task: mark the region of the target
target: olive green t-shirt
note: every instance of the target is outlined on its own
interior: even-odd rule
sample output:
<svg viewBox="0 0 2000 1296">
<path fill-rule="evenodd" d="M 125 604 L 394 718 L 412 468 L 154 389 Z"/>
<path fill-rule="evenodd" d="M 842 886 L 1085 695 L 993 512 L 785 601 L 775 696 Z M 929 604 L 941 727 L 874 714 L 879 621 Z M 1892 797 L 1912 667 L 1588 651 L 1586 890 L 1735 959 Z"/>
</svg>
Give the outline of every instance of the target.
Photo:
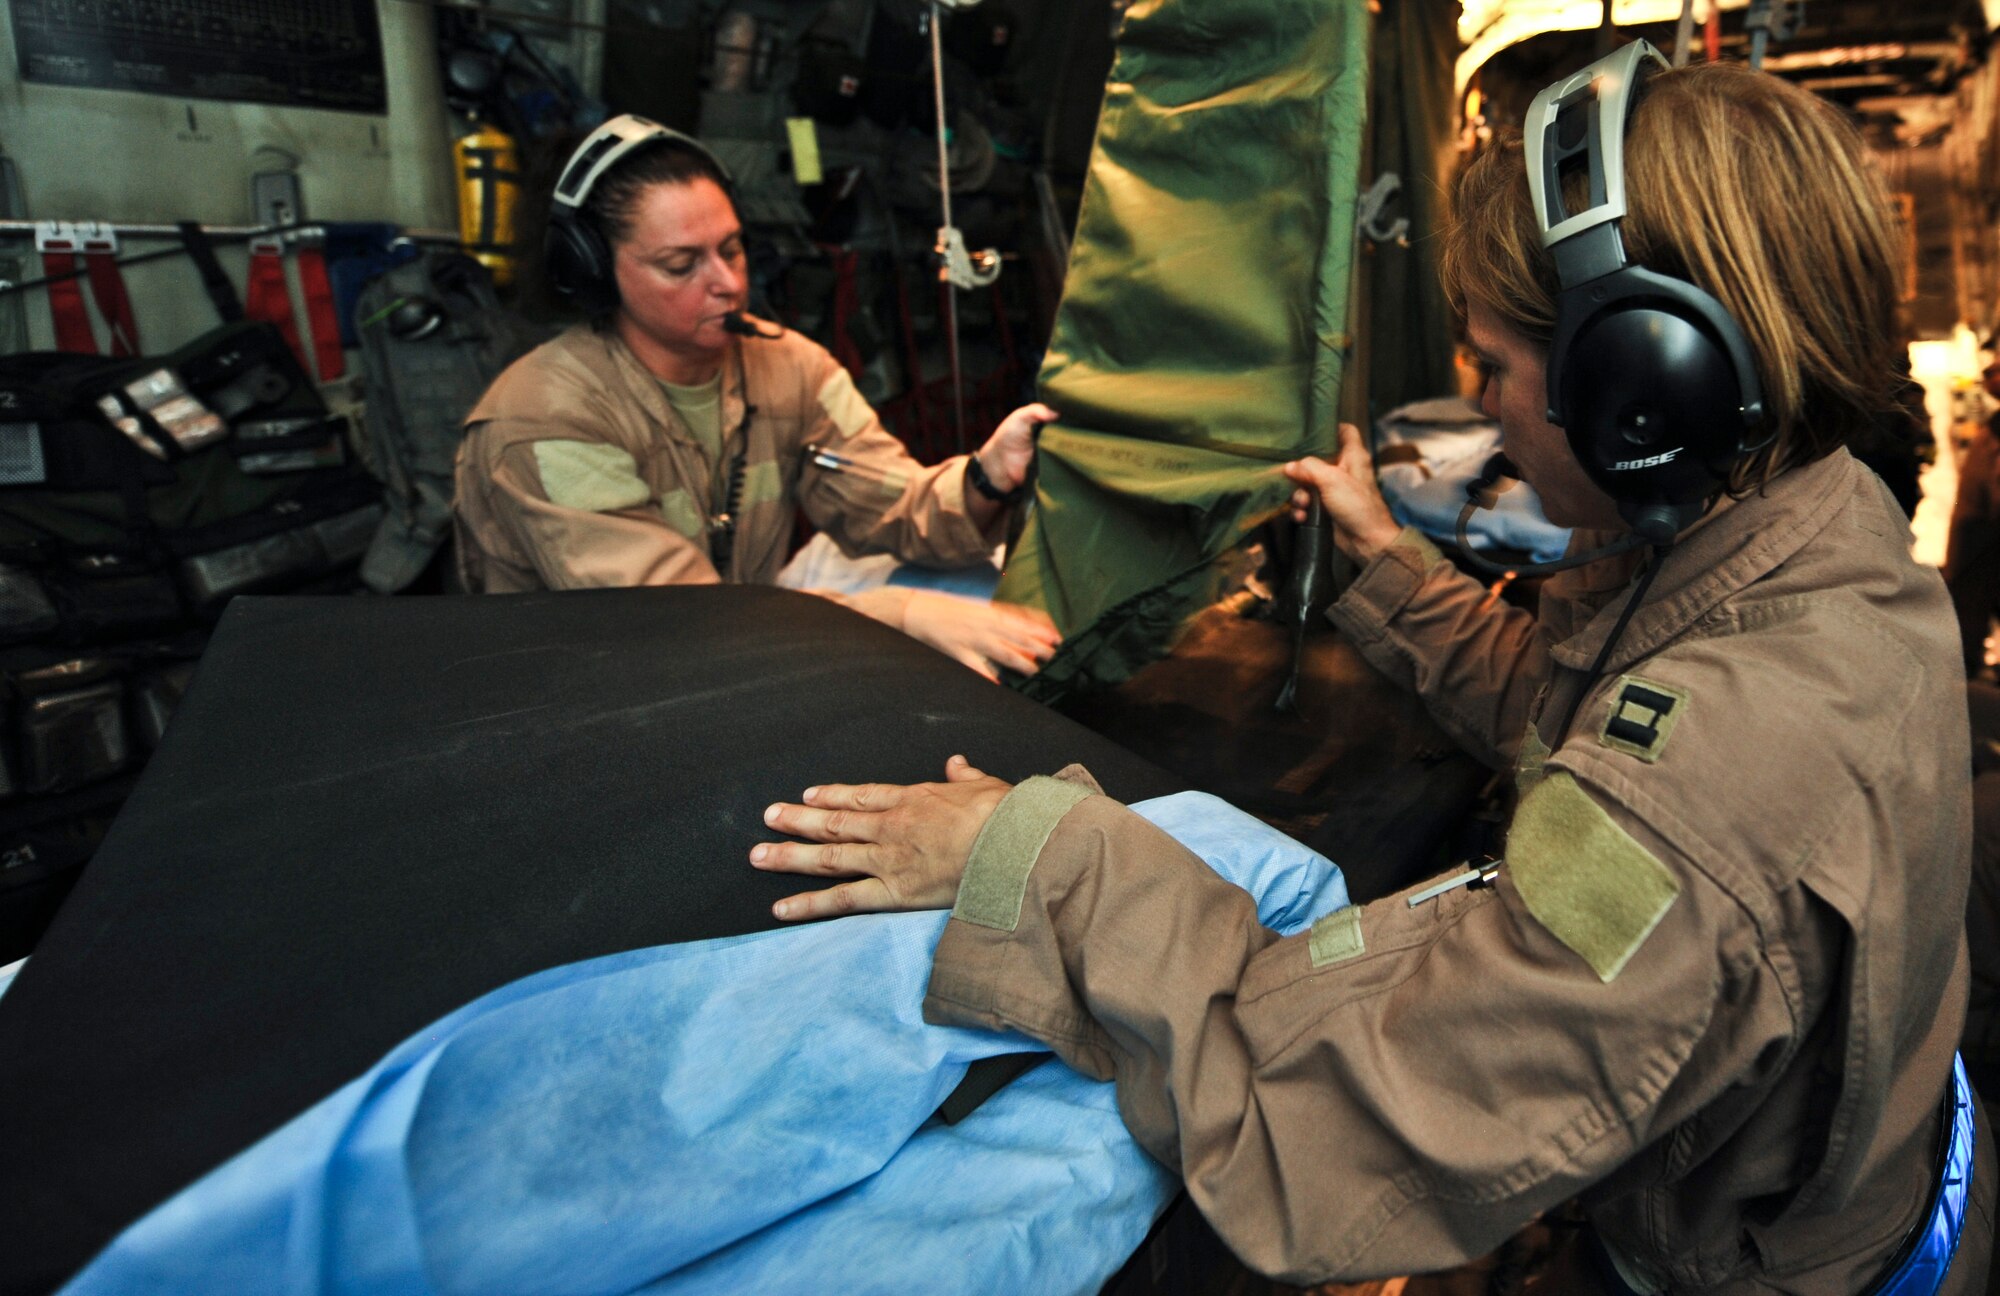
<svg viewBox="0 0 2000 1296">
<path fill-rule="evenodd" d="M 719 461 L 722 447 L 721 406 L 720 398 L 722 375 L 719 370 L 707 383 L 691 386 L 685 386 L 659 380 L 663 392 L 679 417 L 707 453 L 712 463 Z"/>
</svg>

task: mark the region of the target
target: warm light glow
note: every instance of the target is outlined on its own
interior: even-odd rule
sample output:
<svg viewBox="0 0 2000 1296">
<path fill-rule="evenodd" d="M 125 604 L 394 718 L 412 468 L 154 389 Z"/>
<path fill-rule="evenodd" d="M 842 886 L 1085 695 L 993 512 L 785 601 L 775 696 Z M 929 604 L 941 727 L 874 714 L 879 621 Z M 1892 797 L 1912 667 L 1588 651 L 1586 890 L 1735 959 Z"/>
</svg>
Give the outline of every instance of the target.
<svg viewBox="0 0 2000 1296">
<path fill-rule="evenodd" d="M 1466 48 L 1457 61 L 1455 84 L 1460 94 L 1480 66 L 1501 50 L 1544 32 L 1591 29 L 1601 25 L 1603 18 L 1602 0 L 1464 0 L 1458 31 L 1461 42 Z M 1680 16 L 1683 0 L 1613 0 L 1612 19 L 1615 26 L 1675 22 Z M 1750 0 L 1694 0 L 1695 22 L 1704 23 L 1714 9 L 1731 10 L 1746 8 Z M 2000 4 L 2000 0 L 1988 0 L 1989 5 Z"/>
<path fill-rule="evenodd" d="M 1923 387 L 1937 449 L 1936 461 L 1920 476 L 1921 500 L 1911 527 L 1914 535 L 1913 556 L 1920 562 L 1939 567 L 1944 562 L 1958 475 L 1953 443 L 1954 393 L 1977 388 L 1981 361 L 1975 334 L 1961 323 L 1952 339 L 1913 343 L 1910 348 L 1912 375 Z"/>
<path fill-rule="evenodd" d="M 1947 42 L 1926 42 L 1916 47 L 1899 43 L 1889 43 L 1767 54 L 1764 67 L 1774 72 L 1811 68 L 1829 67 L 1857 63 L 1897 61 L 1914 57 L 1947 58 L 1956 50 L 1956 46 Z"/>
</svg>

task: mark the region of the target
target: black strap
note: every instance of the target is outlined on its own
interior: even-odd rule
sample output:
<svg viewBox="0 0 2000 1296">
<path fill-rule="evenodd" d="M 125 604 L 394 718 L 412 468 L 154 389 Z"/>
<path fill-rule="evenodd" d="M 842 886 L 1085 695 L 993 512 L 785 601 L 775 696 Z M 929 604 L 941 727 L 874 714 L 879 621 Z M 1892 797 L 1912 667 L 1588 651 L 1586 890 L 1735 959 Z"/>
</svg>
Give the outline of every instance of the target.
<svg viewBox="0 0 2000 1296">
<path fill-rule="evenodd" d="M 245 319 L 244 307 L 232 283 L 217 261 L 208 237 L 197 222 L 184 221 L 176 223 L 184 246 L 200 273 L 206 292 L 224 324 L 240 322 Z"/>
<path fill-rule="evenodd" d="M 1010 490 L 1002 491 L 991 480 L 985 471 L 976 453 L 967 456 L 966 467 L 966 480 L 979 494 L 987 499 L 1003 505 L 1011 505 L 1023 496 L 1026 488 L 1025 483 L 1018 484 Z"/>
<path fill-rule="evenodd" d="M 726 512 L 711 522 L 709 541 L 711 562 L 724 581 L 729 581 L 736 533 L 740 523 L 746 477 L 746 466 L 749 425 L 757 407 L 746 404 L 741 422 L 737 431 L 737 448 L 730 467 L 725 497 Z"/>
<path fill-rule="evenodd" d="M 1006 1054 L 978 1059 L 971 1063 L 961 1081 L 936 1109 L 935 1114 L 946 1124 L 955 1124 L 974 1111 L 995 1093 L 1023 1073 L 1049 1058 L 1049 1053 L 1037 1052 Z"/>
<path fill-rule="evenodd" d="M 1551 753 L 1560 750 L 1583 702 L 1602 674 L 1610 656 L 1663 564 L 1670 545 L 1654 545 L 1647 565 L 1641 574 L 1616 623 L 1598 653 L 1577 693 L 1572 697 L 1554 741 L 1550 746 Z"/>
</svg>

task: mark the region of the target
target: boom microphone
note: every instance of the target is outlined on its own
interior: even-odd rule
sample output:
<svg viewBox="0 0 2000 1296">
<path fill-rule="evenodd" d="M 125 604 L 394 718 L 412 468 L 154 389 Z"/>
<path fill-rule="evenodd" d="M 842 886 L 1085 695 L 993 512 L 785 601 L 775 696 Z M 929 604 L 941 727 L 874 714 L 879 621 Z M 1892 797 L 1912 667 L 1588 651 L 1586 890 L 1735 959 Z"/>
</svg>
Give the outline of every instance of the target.
<svg viewBox="0 0 2000 1296">
<path fill-rule="evenodd" d="M 725 314 L 720 322 L 727 333 L 742 337 L 774 340 L 783 337 L 783 329 L 773 332 L 765 332 L 755 323 L 749 320 L 738 310 Z"/>
</svg>

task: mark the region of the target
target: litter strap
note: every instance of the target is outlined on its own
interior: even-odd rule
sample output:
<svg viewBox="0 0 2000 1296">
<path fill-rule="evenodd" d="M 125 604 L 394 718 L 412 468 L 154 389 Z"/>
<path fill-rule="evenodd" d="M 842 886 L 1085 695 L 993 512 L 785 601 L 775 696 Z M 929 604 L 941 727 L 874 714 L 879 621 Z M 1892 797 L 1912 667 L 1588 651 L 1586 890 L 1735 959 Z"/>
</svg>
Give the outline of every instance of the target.
<svg viewBox="0 0 2000 1296">
<path fill-rule="evenodd" d="M 76 272 L 76 259 L 73 252 L 44 249 L 42 253 L 44 273 L 49 279 L 47 290 L 57 350 L 89 355 L 99 354 Z"/>
<path fill-rule="evenodd" d="M 302 366 L 312 365 L 298 333 L 285 274 L 282 243 L 276 239 L 259 239 L 251 242 L 245 310 L 246 319 L 275 324 Z"/>
<path fill-rule="evenodd" d="M 87 275 L 98 311 L 108 328 L 110 336 L 110 354 L 115 357 L 135 356 L 141 353 L 134 311 L 113 250 L 89 248 L 87 244 L 84 256 Z"/>
<path fill-rule="evenodd" d="M 341 377 L 344 372 L 344 357 L 334 293 L 329 275 L 324 248 L 316 243 L 301 243 L 298 254 L 298 265 L 308 324 L 312 335 L 314 360 L 319 380 L 325 382 Z"/>
</svg>

